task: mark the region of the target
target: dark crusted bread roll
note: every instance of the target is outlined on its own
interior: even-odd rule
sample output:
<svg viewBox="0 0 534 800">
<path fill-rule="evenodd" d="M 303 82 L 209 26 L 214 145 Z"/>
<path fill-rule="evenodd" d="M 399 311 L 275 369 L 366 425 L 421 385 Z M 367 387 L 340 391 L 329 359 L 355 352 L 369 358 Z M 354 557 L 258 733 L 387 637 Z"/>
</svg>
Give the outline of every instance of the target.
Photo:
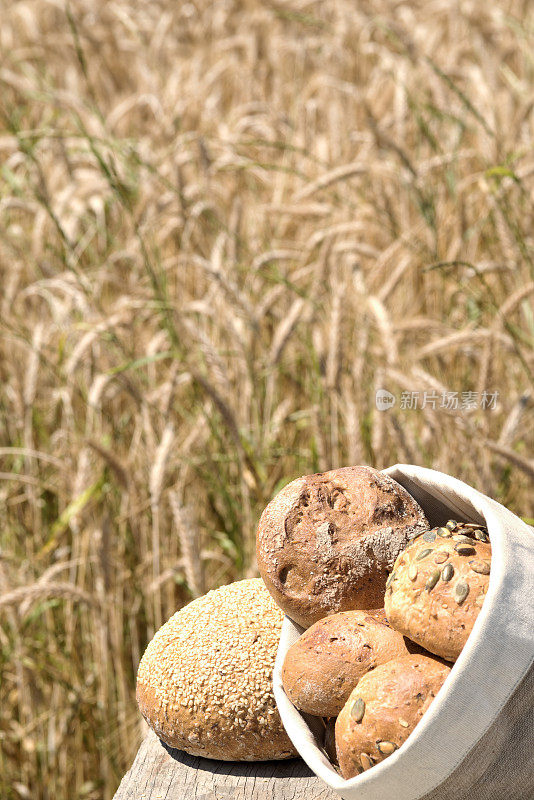
<svg viewBox="0 0 534 800">
<path fill-rule="evenodd" d="M 313 624 L 287 651 L 282 670 L 282 680 L 285 692 L 293 704 L 302 712 L 325 717 L 336 717 L 345 704 L 351 692 L 362 676 L 379 665 L 409 652 L 403 636 L 389 627 L 381 610 L 377 614 L 373 612 L 357 611 L 340 612 L 322 619 Z"/>
<path fill-rule="evenodd" d="M 341 772 L 345 779 L 351 778 L 386 758 L 403 744 L 427 710 L 450 672 L 450 668 L 438 659 L 421 655 L 408 655 L 381 665 L 361 678 L 338 717 L 335 726 L 336 751 Z"/>
<path fill-rule="evenodd" d="M 194 755 L 223 760 L 267 760 L 294 757 L 296 753 L 282 725 L 272 690 L 272 674 L 282 623 L 282 615 L 259 578 L 240 581 L 210 592 L 181 609 L 158 631 L 148 646 L 140 663 L 137 678 L 137 699 L 141 712 L 150 726 L 165 743 Z"/>
<path fill-rule="evenodd" d="M 385 608 L 391 626 L 429 651 L 450 661 L 456 660 L 466 642 L 481 608 L 488 588 L 491 558 L 491 548 L 485 527 L 451 521 L 446 526 L 431 530 L 418 537 L 398 558 L 388 582 L 385 597 Z"/>
<path fill-rule="evenodd" d="M 377 608 L 383 605 L 383 596 L 387 575 L 399 553 L 416 533 L 428 527 L 423 511 L 407 491 L 391 478 L 369 467 L 355 466 L 303 477 L 290 483 L 267 505 L 260 519 L 257 535 L 257 557 L 259 569 L 267 587 L 278 604 L 294 620 L 305 628 L 327 615 L 340 611 Z"/>
</svg>

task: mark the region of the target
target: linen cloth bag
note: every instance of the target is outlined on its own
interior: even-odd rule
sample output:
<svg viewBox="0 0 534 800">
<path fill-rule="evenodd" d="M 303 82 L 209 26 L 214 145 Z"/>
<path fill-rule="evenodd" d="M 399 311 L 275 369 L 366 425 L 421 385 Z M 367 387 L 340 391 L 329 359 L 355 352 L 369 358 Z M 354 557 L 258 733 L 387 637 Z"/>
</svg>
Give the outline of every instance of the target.
<svg viewBox="0 0 534 800">
<path fill-rule="evenodd" d="M 468 640 L 446 681 L 419 724 L 401 748 L 373 768 L 349 780 L 344 780 L 333 768 L 321 748 L 323 727 L 321 721 L 299 713 L 289 701 L 282 687 L 281 669 L 287 649 L 296 641 L 302 629 L 285 616 L 273 677 L 275 697 L 285 729 L 301 756 L 319 777 L 345 800 L 534 800 L 534 530 L 501 505 L 455 478 L 430 469 L 399 464 L 383 471 L 402 485 L 422 506 L 431 525 L 444 524 L 449 518 L 487 525 L 492 547 L 491 572 L 487 596 Z"/>
</svg>

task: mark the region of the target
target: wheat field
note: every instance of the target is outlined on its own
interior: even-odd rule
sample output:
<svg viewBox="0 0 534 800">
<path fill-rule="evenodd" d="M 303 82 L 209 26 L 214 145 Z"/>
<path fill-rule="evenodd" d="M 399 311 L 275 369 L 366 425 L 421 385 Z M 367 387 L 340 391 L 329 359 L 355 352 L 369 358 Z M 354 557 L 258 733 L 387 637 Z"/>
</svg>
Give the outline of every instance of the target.
<svg viewBox="0 0 534 800">
<path fill-rule="evenodd" d="M 98 800 L 111 798 L 144 735 L 134 698 L 136 668 L 144 648 L 158 626 L 184 603 L 218 585 L 255 572 L 254 527 L 265 504 L 284 483 L 301 474 L 359 462 L 384 467 L 399 461 L 440 468 L 474 485 L 532 522 L 534 323 L 534 5 L 526 0 L 358 0 L 150 0 L 0 0 L 0 796 L 6 800 Z M 374 406 L 377 389 L 391 391 L 397 403 L 384 413 Z"/>
</svg>

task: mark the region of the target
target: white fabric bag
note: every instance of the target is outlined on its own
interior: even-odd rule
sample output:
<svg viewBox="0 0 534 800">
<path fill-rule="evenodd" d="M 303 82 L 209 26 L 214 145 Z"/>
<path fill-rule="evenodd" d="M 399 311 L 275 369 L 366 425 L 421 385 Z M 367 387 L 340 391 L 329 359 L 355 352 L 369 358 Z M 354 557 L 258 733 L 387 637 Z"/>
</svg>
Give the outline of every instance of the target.
<svg viewBox="0 0 534 800">
<path fill-rule="evenodd" d="M 286 731 L 302 757 L 316 774 L 345 800 L 534 800 L 534 530 L 501 505 L 460 481 L 438 471 L 407 465 L 397 465 L 384 471 L 407 489 L 423 508 L 432 526 L 443 524 L 450 518 L 487 525 L 492 547 L 491 572 L 488 593 L 469 639 L 442 688 L 419 724 L 402 747 L 381 763 L 351 780 L 344 780 L 333 768 L 321 748 L 322 722 L 298 713 L 285 694 L 281 681 L 281 667 L 287 651 L 303 630 L 285 617 L 273 676 L 275 697 Z"/>
</svg>

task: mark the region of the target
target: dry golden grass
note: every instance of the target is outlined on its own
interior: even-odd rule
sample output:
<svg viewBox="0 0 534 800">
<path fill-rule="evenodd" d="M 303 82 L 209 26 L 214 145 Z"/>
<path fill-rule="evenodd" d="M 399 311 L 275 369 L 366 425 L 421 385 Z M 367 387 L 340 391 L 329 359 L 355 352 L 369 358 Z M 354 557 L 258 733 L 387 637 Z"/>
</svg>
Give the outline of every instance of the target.
<svg viewBox="0 0 534 800">
<path fill-rule="evenodd" d="M 211 587 L 255 571 L 253 540 L 258 515 L 278 486 L 299 474 L 362 461 L 380 467 L 401 461 L 437 467 L 466 480 L 527 518 L 532 518 L 534 219 L 534 6 L 527 1 L 237 0 L 191 2 L 107 0 L 0 0 L 0 538 L 0 797 L 62 800 L 110 798 L 140 741 L 141 729 L 134 699 L 134 672 L 152 632 L 178 607 Z M 495 410 L 374 410 L 375 388 L 403 391 L 499 391 Z"/>
</svg>

